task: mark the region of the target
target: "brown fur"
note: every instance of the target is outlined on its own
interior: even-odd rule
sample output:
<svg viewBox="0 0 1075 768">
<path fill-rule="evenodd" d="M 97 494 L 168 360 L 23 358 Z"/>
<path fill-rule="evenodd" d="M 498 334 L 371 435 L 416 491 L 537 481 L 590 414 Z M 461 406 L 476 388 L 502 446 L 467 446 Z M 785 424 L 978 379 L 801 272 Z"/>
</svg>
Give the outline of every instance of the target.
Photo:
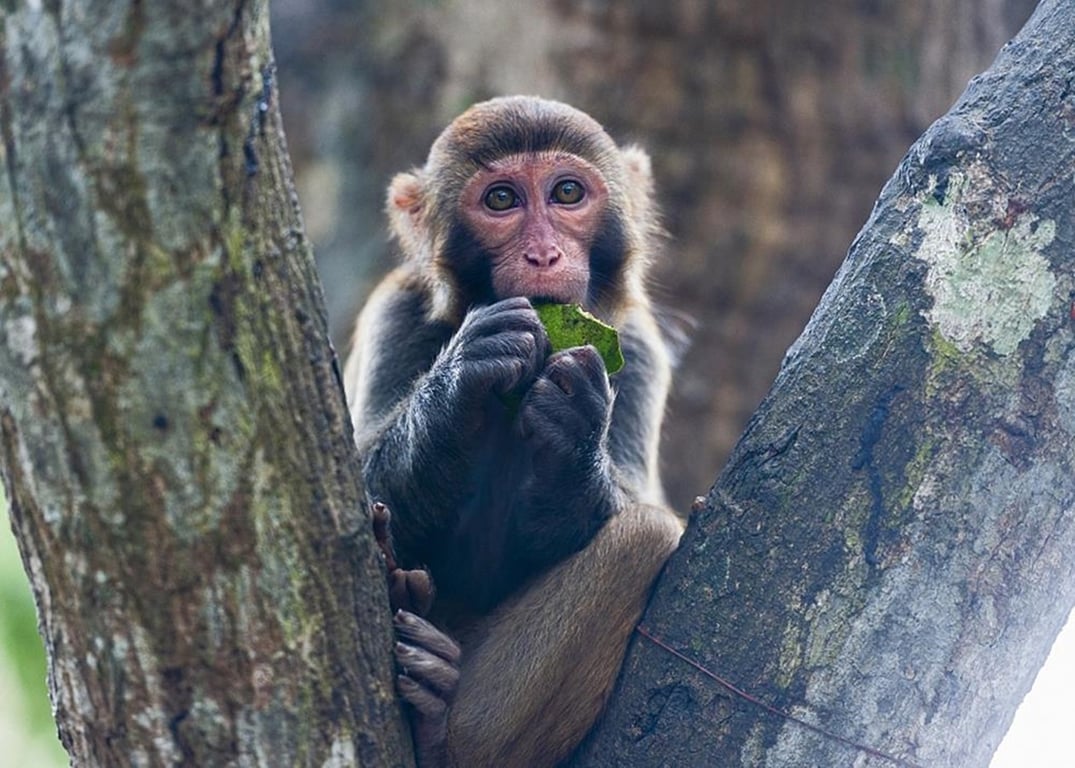
<svg viewBox="0 0 1075 768">
<path fill-rule="evenodd" d="M 450 714 L 449 743 L 454 766 L 553 766 L 566 757 L 583 738 L 609 699 L 627 643 L 638 621 L 654 578 L 678 543 L 682 528 L 677 518 L 666 509 L 645 505 L 628 507 L 610 521 L 584 551 L 557 566 L 476 625 L 461 670 L 461 684 Z"/>
</svg>

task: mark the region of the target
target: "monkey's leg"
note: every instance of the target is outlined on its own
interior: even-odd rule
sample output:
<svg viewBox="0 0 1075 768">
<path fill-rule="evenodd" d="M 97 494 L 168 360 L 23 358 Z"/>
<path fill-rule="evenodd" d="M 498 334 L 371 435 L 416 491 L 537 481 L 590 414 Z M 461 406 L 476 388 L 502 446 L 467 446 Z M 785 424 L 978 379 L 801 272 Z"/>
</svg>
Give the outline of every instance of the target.
<svg viewBox="0 0 1075 768">
<path fill-rule="evenodd" d="M 579 743 L 602 710 L 617 677 L 625 649 L 661 567 L 678 544 L 683 526 L 671 511 L 658 507 L 636 504 L 613 516 L 585 549 L 550 569 L 501 606 L 479 626 L 462 662 L 459 687 L 448 717 L 448 753 L 452 766 L 552 766 L 567 756 Z"/>
<path fill-rule="evenodd" d="M 400 695 L 411 707 L 411 722 L 418 767 L 423 768 L 440 768 L 446 764 L 446 739 L 448 710 L 458 686 L 460 649 L 450 638 L 424 619 L 401 609 L 395 613 L 394 624 L 398 640 L 395 646 L 395 654 L 400 673 L 397 677 L 397 689 Z"/>
</svg>

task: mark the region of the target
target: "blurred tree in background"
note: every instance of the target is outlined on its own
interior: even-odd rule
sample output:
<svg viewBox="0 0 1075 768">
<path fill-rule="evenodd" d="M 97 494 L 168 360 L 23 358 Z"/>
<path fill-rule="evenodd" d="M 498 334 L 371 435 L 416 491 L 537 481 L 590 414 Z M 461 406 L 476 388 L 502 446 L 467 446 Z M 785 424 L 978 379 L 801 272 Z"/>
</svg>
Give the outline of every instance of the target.
<svg viewBox="0 0 1075 768">
<path fill-rule="evenodd" d="M 533 93 L 567 101 L 595 116 L 618 141 L 638 140 L 653 156 L 659 200 L 671 239 L 655 277 L 658 300 L 694 319 L 693 344 L 683 362 L 665 431 L 664 480 L 678 510 L 706 491 L 863 223 L 878 192 L 904 152 L 1020 27 L 1036 4 L 1033 0 L 912 0 L 900 3 L 854 0 L 802 3 L 795 0 L 673 0 L 669 2 L 556 2 L 526 5 L 480 0 L 404 3 L 382 1 L 277 0 L 273 26 L 285 122 L 308 229 L 318 257 L 337 346 L 345 351 L 354 314 L 373 283 L 392 263 L 381 212 L 384 191 L 392 173 L 423 163 L 430 143 L 445 124 L 472 102 L 500 94 Z"/>
</svg>

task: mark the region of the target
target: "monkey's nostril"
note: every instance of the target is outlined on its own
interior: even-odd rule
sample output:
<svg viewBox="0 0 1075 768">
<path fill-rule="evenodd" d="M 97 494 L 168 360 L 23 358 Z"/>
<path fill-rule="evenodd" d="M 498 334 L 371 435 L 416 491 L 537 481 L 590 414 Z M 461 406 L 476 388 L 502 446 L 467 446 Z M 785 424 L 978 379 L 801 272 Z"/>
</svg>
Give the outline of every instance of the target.
<svg viewBox="0 0 1075 768">
<path fill-rule="evenodd" d="M 542 267 L 548 267 L 554 265 L 560 260 L 562 254 L 558 249 L 545 252 L 528 252 L 524 254 L 527 261 L 535 266 Z"/>
</svg>

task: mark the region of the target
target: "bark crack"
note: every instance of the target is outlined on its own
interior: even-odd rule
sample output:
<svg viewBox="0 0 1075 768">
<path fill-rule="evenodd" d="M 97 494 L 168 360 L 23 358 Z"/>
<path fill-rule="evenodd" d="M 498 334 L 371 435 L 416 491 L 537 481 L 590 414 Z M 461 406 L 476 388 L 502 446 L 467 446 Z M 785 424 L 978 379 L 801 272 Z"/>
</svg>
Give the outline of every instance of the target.
<svg viewBox="0 0 1075 768">
<path fill-rule="evenodd" d="M 881 395 L 875 404 L 860 437 L 859 449 L 850 467 L 856 471 L 865 469 L 871 501 L 870 511 L 863 535 L 863 547 L 865 559 L 868 565 L 875 568 L 879 563 L 877 552 L 879 546 L 881 533 L 881 522 L 885 513 L 882 478 L 881 473 L 875 462 L 874 451 L 881 438 L 884 426 L 890 413 L 893 400 L 905 388 L 900 385 L 894 385 Z"/>
</svg>

